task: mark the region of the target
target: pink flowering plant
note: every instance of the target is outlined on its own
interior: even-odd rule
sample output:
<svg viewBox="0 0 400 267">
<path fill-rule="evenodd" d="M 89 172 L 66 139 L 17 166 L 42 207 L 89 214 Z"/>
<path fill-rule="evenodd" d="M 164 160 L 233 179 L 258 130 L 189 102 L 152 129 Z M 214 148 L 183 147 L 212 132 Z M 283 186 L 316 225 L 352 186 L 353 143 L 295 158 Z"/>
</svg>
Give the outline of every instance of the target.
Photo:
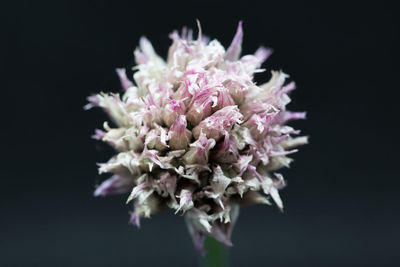
<svg viewBox="0 0 400 267">
<path fill-rule="evenodd" d="M 272 76 L 267 83 L 257 85 L 253 80 L 255 73 L 263 72 L 261 65 L 271 55 L 271 50 L 261 47 L 253 54 L 241 56 L 241 49 L 243 34 L 241 21 L 231 44 L 226 50 L 216 39 L 211 41 L 202 34 L 200 26 L 197 39 L 193 39 L 191 30 L 183 29 L 181 34 L 175 31 L 170 35 L 172 41 L 166 61 L 156 54 L 150 42 L 143 36 L 134 54 L 137 65 L 134 69 L 133 81 L 127 78 L 125 69 L 116 69 L 123 89 L 123 95 L 102 93 L 88 97 L 89 103 L 85 108 L 100 107 L 108 113 L 112 123 L 104 122 L 103 130 L 97 129 L 93 138 L 106 142 L 116 150 L 116 154 L 108 162 L 99 164 L 99 174 L 106 173 L 111 176 L 99 185 L 94 192 L 95 197 L 117 194 L 127 194 L 127 202 L 134 207 L 129 221 L 139 227 L 141 218 L 148 218 L 166 207 L 173 209 L 176 213 L 183 214 L 196 249 L 204 254 L 203 242 L 205 235 L 211 236 L 228 246 L 232 246 L 231 233 L 239 214 L 239 207 L 248 204 L 276 204 L 279 209 L 284 209 L 278 191 L 286 186 L 283 176 L 275 171 L 283 167 L 288 167 L 292 160 L 288 155 L 298 151 L 294 148 L 307 143 L 307 136 L 298 136 L 299 132 L 286 124 L 289 120 L 305 119 L 305 112 L 290 112 L 285 107 L 290 101 L 288 94 L 296 88 L 293 82 L 285 84 L 288 75 L 280 71 L 272 71 Z"/>
</svg>

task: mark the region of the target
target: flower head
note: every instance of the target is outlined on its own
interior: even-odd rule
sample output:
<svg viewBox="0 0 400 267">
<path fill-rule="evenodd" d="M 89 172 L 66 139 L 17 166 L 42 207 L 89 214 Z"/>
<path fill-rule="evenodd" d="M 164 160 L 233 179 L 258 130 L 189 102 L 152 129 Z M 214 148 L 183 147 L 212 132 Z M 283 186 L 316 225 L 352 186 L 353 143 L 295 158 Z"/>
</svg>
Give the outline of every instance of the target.
<svg viewBox="0 0 400 267">
<path fill-rule="evenodd" d="M 230 237 L 239 213 L 239 206 L 256 203 L 271 204 L 271 198 L 282 211 L 283 203 L 278 192 L 286 185 L 283 176 L 275 171 L 283 167 L 288 167 L 291 161 L 288 155 L 297 151 L 295 147 L 308 143 L 307 136 L 292 137 L 300 132 L 284 124 L 288 121 L 305 118 L 305 112 L 287 112 L 286 105 L 291 101 L 288 95 L 295 87 L 294 83 L 285 84 L 288 75 L 280 71 L 272 71 L 270 82 L 257 86 L 253 79 L 255 73 L 262 72 L 261 65 L 271 55 L 271 50 L 261 47 L 252 55 L 240 56 L 243 37 L 241 21 L 232 42 L 226 50 L 217 40 L 210 41 L 202 35 L 200 27 L 197 39 L 193 40 L 191 31 L 174 32 L 170 35 L 172 42 L 166 62 L 157 55 L 147 38 L 141 38 L 139 46 L 134 52 L 137 65 L 132 81 L 128 78 L 124 69 L 116 69 L 124 92 L 123 96 L 102 93 L 88 98 L 89 102 L 86 108 L 97 106 L 103 108 L 109 115 L 114 127 L 110 127 L 108 122 L 104 122 L 104 131 L 97 129 L 92 138 L 106 142 L 116 150 L 118 154 L 105 163 L 99 164 L 99 173 L 109 173 L 110 177 L 96 188 L 94 196 L 102 196 L 124 193 L 129 194 L 127 203 L 134 203 L 129 223 L 140 226 L 140 217 L 149 217 L 166 206 L 184 215 L 197 251 L 204 252 L 203 245 L 204 235 L 210 235 L 228 246 L 232 245 Z"/>
</svg>

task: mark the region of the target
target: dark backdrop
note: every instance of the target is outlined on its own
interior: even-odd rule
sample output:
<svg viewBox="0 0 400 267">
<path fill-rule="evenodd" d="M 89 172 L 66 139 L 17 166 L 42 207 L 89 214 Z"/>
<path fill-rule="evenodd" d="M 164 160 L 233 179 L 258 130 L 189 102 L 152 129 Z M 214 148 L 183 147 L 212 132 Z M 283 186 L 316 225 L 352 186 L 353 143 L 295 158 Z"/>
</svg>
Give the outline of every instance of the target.
<svg viewBox="0 0 400 267">
<path fill-rule="evenodd" d="M 1 86 L 2 98 L 1 137 L 2 173 L 0 181 L 0 266 L 195 266 L 197 258 L 182 218 L 167 211 L 143 221 L 141 231 L 127 224 L 129 207 L 124 204 L 125 196 L 94 199 L 91 195 L 95 186 L 102 178 L 98 178 L 95 162 L 103 162 L 113 154 L 106 146 L 90 139 L 93 129 L 101 126 L 106 117 L 100 110 L 83 111 L 86 95 L 101 91 L 118 91 L 120 87 L 114 68 L 133 66 L 133 51 L 141 35 L 147 35 L 161 55 L 165 57 L 169 43 L 168 33 L 185 25 L 196 28 L 195 17 L 201 21 L 203 32 L 228 46 L 240 19 L 244 22 L 244 53 L 251 53 L 261 44 L 274 48 L 275 53 L 264 66 L 268 69 L 283 69 L 297 82 L 298 88 L 293 94 L 292 110 L 308 110 L 308 120 L 293 124 L 311 137 L 311 144 L 301 148 L 291 169 L 284 171 L 290 185 L 281 192 L 286 208 L 282 215 L 276 207 L 258 206 L 243 208 L 233 235 L 234 246 L 231 250 L 232 266 L 399 266 L 399 178 L 397 165 L 398 121 L 397 113 L 399 25 L 397 6 L 382 1 L 353 3 L 264 1 L 254 2 L 185 1 L 181 3 L 145 1 L 92 1 L 18 1 L 1 5 Z M 268 72 L 255 77 L 261 82 L 268 79 Z"/>
</svg>

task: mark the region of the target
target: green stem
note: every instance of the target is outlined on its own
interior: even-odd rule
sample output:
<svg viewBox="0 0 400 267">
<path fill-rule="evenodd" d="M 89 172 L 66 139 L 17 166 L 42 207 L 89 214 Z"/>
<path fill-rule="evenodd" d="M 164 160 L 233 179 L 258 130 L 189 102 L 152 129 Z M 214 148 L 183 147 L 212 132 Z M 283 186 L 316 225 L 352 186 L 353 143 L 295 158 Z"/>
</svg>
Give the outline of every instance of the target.
<svg viewBox="0 0 400 267">
<path fill-rule="evenodd" d="M 200 259 L 200 266 L 203 267 L 227 267 L 229 266 L 228 257 L 228 248 L 223 244 L 217 241 L 213 238 L 208 236 L 206 236 L 205 241 L 205 245 L 206 255 Z"/>
</svg>

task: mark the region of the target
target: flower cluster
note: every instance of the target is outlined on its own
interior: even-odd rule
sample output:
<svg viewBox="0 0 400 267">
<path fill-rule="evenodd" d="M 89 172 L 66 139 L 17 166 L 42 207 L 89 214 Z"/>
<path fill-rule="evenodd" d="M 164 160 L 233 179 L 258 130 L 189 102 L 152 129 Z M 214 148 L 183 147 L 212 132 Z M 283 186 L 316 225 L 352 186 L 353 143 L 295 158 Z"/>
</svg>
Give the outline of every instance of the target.
<svg viewBox="0 0 400 267">
<path fill-rule="evenodd" d="M 103 108 L 111 118 L 112 123 L 104 122 L 104 130 L 96 130 L 93 138 L 104 141 L 113 147 L 118 153 L 106 163 L 99 164 L 99 173 L 110 173 L 111 177 L 99 185 L 94 192 L 94 196 L 128 193 L 127 203 L 134 203 L 130 222 L 138 226 L 142 217 L 148 218 L 166 206 L 184 215 L 196 248 L 203 253 L 203 237 L 208 234 L 226 245 L 231 245 L 231 233 L 241 205 L 259 203 L 270 204 L 271 198 L 280 209 L 284 207 L 277 191 L 286 185 L 282 175 L 273 171 L 289 166 L 292 159 L 286 156 L 297 151 L 294 147 L 307 143 L 307 136 L 291 137 L 300 133 L 286 124 L 289 120 L 305 119 L 305 112 L 288 112 L 285 107 L 290 101 L 288 95 L 295 87 L 293 82 L 285 85 L 287 75 L 281 71 L 272 71 L 270 82 L 257 86 L 253 80 L 254 74 L 265 70 L 259 68 L 272 52 L 262 46 L 252 55 L 240 56 L 243 33 L 241 21 L 232 42 L 227 50 L 216 40 L 211 41 L 201 33 L 200 25 L 197 39 L 193 39 L 191 30 L 183 29 L 181 35 L 176 31 L 169 35 L 172 41 L 166 62 L 156 54 L 150 42 L 143 36 L 134 54 L 137 65 L 134 69 L 133 82 L 128 79 L 124 69 L 116 69 L 124 91 L 123 95 L 102 93 L 88 97 L 89 103 L 86 108 L 97 106 Z"/>
</svg>

